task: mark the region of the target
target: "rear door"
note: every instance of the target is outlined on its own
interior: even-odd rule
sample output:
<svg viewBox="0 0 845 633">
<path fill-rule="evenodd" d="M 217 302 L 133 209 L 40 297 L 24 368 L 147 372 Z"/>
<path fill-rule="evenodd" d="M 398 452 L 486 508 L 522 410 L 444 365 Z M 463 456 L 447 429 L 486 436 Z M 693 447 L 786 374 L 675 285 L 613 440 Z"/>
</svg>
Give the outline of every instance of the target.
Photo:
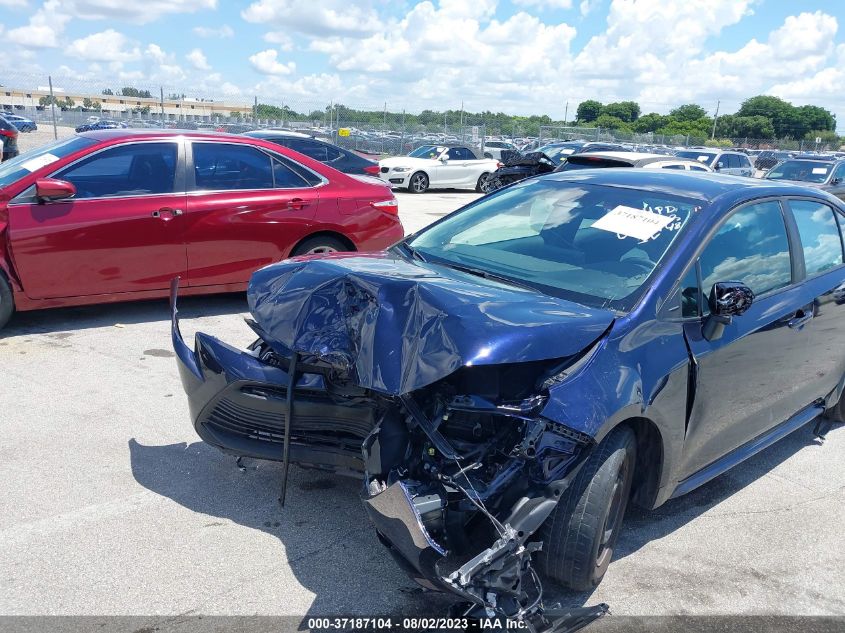
<svg viewBox="0 0 845 633">
<path fill-rule="evenodd" d="M 185 192 L 182 141 L 175 140 L 128 143 L 103 149 L 53 173 L 51 177 L 70 181 L 78 191 L 72 198 L 40 204 L 34 198 L 33 187 L 24 192 L 9 204 L 10 238 L 16 264 L 28 296 L 37 299 L 162 290 L 168 288 L 172 278 L 185 272 L 184 220 Z"/>
<path fill-rule="evenodd" d="M 323 177 L 290 159 L 255 146 L 243 143 L 195 140 L 191 142 L 188 183 L 186 235 L 188 284 L 194 286 L 245 283 L 256 269 L 285 258 L 293 246 L 304 237 L 320 203 L 320 188 L 326 181 Z"/>
</svg>

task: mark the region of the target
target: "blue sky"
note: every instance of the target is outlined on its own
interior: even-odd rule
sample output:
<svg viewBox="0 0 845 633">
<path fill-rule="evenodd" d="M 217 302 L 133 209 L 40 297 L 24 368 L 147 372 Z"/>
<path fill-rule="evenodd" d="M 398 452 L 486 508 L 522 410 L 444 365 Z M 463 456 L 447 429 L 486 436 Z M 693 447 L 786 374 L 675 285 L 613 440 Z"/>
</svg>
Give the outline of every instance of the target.
<svg viewBox="0 0 845 633">
<path fill-rule="evenodd" d="M 0 0 L 0 40 L 5 42 L 0 82 L 19 87 L 44 86 L 47 74 L 68 90 L 132 85 L 244 103 L 258 96 L 261 102 L 285 103 L 296 109 L 321 107 L 332 101 L 360 107 L 388 107 L 392 110 L 448 107 L 521 113 L 546 113 L 558 119 L 587 97 L 604 101 L 636 99 L 645 111 L 665 112 L 682 103 L 697 102 L 712 112 L 720 99 L 722 112 L 733 112 L 744 98 L 763 93 L 780 95 L 796 104 L 810 103 L 831 109 L 845 128 L 845 33 L 845 1 L 755 0 L 435 0 L 420 2 L 388 0 L 256 0 L 240 2 L 217 0 Z"/>
</svg>

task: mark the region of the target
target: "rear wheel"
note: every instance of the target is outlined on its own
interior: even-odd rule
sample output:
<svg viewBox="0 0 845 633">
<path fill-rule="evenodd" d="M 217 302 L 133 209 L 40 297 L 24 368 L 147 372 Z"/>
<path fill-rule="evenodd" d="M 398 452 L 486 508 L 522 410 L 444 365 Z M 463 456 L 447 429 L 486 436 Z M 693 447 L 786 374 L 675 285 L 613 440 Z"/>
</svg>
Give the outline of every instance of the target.
<svg viewBox="0 0 845 633">
<path fill-rule="evenodd" d="M 429 177 L 423 172 L 416 172 L 411 177 L 409 181 L 408 188 L 409 192 L 420 194 L 425 192 L 429 186 Z"/>
<path fill-rule="evenodd" d="M 0 271 L 0 329 L 2 329 L 7 323 L 14 312 L 14 300 L 10 284 L 8 282 L 4 274 Z"/>
<path fill-rule="evenodd" d="M 549 577 L 575 590 L 590 590 L 600 583 L 611 561 L 630 493 L 636 459 L 636 439 L 632 430 L 624 425 L 615 429 L 599 444 L 583 465 L 575 480 L 563 495 L 554 511 L 541 528 L 543 546 L 539 558 L 540 568 Z"/>
<path fill-rule="evenodd" d="M 351 249 L 339 239 L 329 236 L 315 236 L 304 241 L 294 249 L 291 256 L 323 254 L 347 251 Z"/>
</svg>

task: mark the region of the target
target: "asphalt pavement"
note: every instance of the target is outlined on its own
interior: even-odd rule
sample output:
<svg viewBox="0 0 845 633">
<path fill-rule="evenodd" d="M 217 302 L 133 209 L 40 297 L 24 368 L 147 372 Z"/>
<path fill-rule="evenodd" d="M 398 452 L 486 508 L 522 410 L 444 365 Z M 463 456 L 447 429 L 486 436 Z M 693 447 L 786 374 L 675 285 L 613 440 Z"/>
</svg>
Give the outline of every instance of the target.
<svg viewBox="0 0 845 633">
<path fill-rule="evenodd" d="M 17 314 L 0 338 L 0 614 L 135 615 L 225 614 L 229 615 L 429 613 L 444 608 L 444 598 L 422 592 L 400 571 L 371 530 L 358 497 L 359 481 L 292 467 L 286 508 L 278 507 L 279 464 L 248 460 L 240 470 L 233 459 L 202 443 L 193 430 L 171 350 L 167 302 L 162 300 Z M 607 602 L 614 614 L 845 614 L 845 553 L 841 532 L 845 519 L 845 430 L 837 425 L 822 445 L 806 427 L 707 485 L 652 512 L 630 510 L 615 558 L 603 583 L 592 594 L 573 594 L 547 587 L 547 600 L 573 605 Z M 187 298 L 181 302 L 182 330 L 188 340 L 200 329 L 239 347 L 250 343 L 254 335 L 243 322 L 246 306 L 243 294 Z M 400 194 L 400 213 L 410 233 L 477 197 L 471 192 L 442 192 L 419 195 Z"/>
</svg>

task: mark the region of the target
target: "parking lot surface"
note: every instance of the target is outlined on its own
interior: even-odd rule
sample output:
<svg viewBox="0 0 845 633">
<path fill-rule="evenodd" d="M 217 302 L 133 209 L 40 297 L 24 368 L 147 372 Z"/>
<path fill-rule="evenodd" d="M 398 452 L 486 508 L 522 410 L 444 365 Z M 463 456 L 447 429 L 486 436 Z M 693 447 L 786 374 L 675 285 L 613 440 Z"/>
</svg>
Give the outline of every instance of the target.
<svg viewBox="0 0 845 633">
<path fill-rule="evenodd" d="M 278 506 L 280 465 L 247 459 L 240 470 L 233 459 L 200 442 L 193 430 L 170 346 L 169 315 L 166 300 L 17 314 L 0 336 L 0 507 L 0 613 L 85 615 L 266 614 L 316 615 L 339 614 L 433 613 L 445 606 L 445 599 L 421 592 L 399 569 L 371 531 L 358 496 L 360 481 L 292 467 L 286 507 Z M 630 509 L 615 558 L 601 586 L 591 594 L 570 594 L 549 586 L 546 600 L 575 604 L 609 603 L 614 614 L 845 614 L 845 553 L 840 532 L 845 521 L 845 429 L 833 428 L 823 445 L 805 428 L 689 495 L 651 512 Z M 182 330 L 187 340 L 201 329 L 239 347 L 254 339 L 244 322 L 246 299 L 240 294 L 185 299 L 181 302 Z M 464 191 L 400 195 L 400 212 L 408 232 L 415 231 L 478 196 Z M 754 389 L 754 384 L 739 384 L 736 389 Z"/>
</svg>

